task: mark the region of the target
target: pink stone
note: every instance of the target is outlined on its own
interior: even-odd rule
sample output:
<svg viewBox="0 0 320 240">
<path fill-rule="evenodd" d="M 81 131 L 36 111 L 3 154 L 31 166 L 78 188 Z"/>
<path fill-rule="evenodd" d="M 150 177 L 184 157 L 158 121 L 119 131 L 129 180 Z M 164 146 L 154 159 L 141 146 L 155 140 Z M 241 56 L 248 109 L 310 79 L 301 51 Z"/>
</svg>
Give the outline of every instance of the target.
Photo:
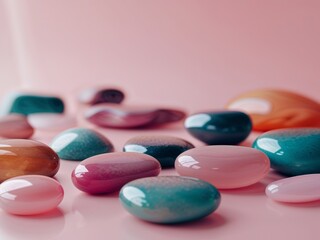
<svg viewBox="0 0 320 240">
<path fill-rule="evenodd" d="M 176 170 L 180 175 L 194 177 L 209 182 L 219 189 L 227 189 L 238 188 L 248 186 L 258 182 L 260 180 L 267 174 L 270 168 L 270 162 L 268 157 L 262 152 L 252 148 L 239 146 L 226 146 L 221 145 L 217 146 L 208 146 L 198 147 L 187 151 L 178 156 L 175 165 Z"/>
<path fill-rule="evenodd" d="M 119 152 L 115 153 L 109 153 L 97 155 L 89 158 L 81 162 L 72 173 L 72 180 L 74 184 L 79 190 L 92 194 L 110 193 L 119 190 L 122 186 L 131 181 L 139 178 L 156 176 L 160 173 L 161 169 L 160 163 L 154 158 L 146 154 L 129 152 Z"/>
<path fill-rule="evenodd" d="M 22 115 L 16 114 L 9 114 L 11 115 L 7 115 L 0 118 L 0 137 L 7 138 L 18 138 L 25 139 L 29 138 L 33 135 L 34 131 L 33 127 L 29 124 L 26 117 Z"/>
<path fill-rule="evenodd" d="M 28 120 L 31 125 L 32 126 L 36 129 L 38 130 L 51 131 L 63 131 L 63 130 L 75 127 L 77 124 L 76 118 L 74 116 L 56 113 L 35 113 L 37 114 L 32 114 L 28 115 Z"/>
<path fill-rule="evenodd" d="M 162 108 L 141 106 L 127 106 L 115 104 L 99 104 L 89 108 L 85 114 L 86 119 L 92 123 L 101 127 L 120 128 L 133 128 L 151 126 L 168 123 L 179 121 L 185 117 L 185 113 L 179 110 L 173 109 Z"/>
<path fill-rule="evenodd" d="M 0 207 L 5 211 L 12 214 L 21 215 L 31 215 L 44 213 L 49 211 L 55 208 L 59 205 L 62 200 L 64 195 L 64 191 L 60 183 L 53 179 L 49 177 L 38 175 L 26 175 L 12 178 L 5 181 L 0 185 Z"/>
<path fill-rule="evenodd" d="M 273 200 L 281 202 L 296 203 L 300 203 L 313 201 L 320 200 L 320 174 L 309 174 L 307 175 L 302 175 L 283 179 L 270 183 L 266 188 L 266 195 Z"/>
</svg>

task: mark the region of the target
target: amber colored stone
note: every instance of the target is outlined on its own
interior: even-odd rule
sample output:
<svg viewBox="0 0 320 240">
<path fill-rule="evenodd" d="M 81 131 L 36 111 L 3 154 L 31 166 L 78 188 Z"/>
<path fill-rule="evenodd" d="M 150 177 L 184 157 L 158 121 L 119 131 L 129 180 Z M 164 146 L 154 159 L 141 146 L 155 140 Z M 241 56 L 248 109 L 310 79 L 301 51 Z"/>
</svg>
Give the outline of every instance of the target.
<svg viewBox="0 0 320 240">
<path fill-rule="evenodd" d="M 57 154 L 48 146 L 40 142 L 35 141 L 31 140 L 17 139 L 12 139 L 8 140 L 0 140 L 0 183 L 10 178 L 23 175 L 43 175 L 51 177 L 55 175 L 59 168 L 59 158 Z"/>
</svg>

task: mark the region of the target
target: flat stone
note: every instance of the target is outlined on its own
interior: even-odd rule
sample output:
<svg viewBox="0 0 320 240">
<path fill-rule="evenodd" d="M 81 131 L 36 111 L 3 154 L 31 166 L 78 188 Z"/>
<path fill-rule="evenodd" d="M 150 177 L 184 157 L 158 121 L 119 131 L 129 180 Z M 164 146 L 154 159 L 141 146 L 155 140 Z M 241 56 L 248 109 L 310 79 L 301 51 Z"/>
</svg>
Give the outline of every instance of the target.
<svg viewBox="0 0 320 240">
<path fill-rule="evenodd" d="M 160 175 L 161 167 L 158 161 L 154 158 L 145 154 L 137 153 L 130 153 L 119 152 L 115 153 L 107 153 L 91 157 L 83 161 L 76 167 L 72 173 L 72 180 L 74 185 L 80 190 L 92 194 L 97 194 L 108 193 L 120 190 L 122 186 L 131 181 L 140 178 L 155 176 Z"/>
<path fill-rule="evenodd" d="M 36 114 L 32 114 L 28 115 L 28 121 L 32 127 L 38 130 L 45 131 L 60 131 L 68 129 L 76 126 L 77 125 L 77 121 L 75 117 L 70 115 L 55 113 L 38 113 Z"/>
<path fill-rule="evenodd" d="M 5 211 L 11 214 L 20 215 L 30 215 L 41 214 L 49 211 L 55 209 L 59 205 L 62 200 L 64 195 L 64 191 L 60 183 L 53 179 L 45 176 L 35 175 L 29 175 L 27 176 L 21 176 L 12 178 L 7 180 L 0 185 L 0 207 Z"/>
<path fill-rule="evenodd" d="M 253 147 L 265 153 L 270 159 L 272 168 L 279 172 L 288 176 L 291 176 L 307 174 L 320 173 L 320 128 L 294 128 L 290 129 L 282 129 L 270 131 L 263 134 L 258 137 L 253 144 Z"/>
<path fill-rule="evenodd" d="M 209 182 L 219 189 L 229 189 L 245 187 L 256 183 L 266 176 L 270 168 L 270 162 L 267 156 L 262 152 L 252 148 L 239 146 L 202 146 L 187 151 L 178 156 L 175 164 L 176 170 L 179 175 L 193 177 Z"/>
<path fill-rule="evenodd" d="M 79 97 L 79 101 L 82 103 L 89 104 L 93 105 L 103 103 L 115 103 L 119 104 L 120 103 L 124 100 L 125 96 L 125 94 L 120 89 L 114 88 L 88 88 L 90 89 L 86 89 L 80 93 Z"/>
<path fill-rule="evenodd" d="M 146 221 L 163 224 L 172 224 L 197 220 L 209 215 L 217 209 L 220 203 L 221 199 L 220 193 L 215 187 L 208 183 L 197 179 L 174 176 L 165 176 L 161 177 L 152 177 L 135 180 L 125 185 L 120 192 L 120 200 L 124 208 L 130 213 L 136 217 Z"/>
<path fill-rule="evenodd" d="M 64 131 L 59 134 L 52 140 L 51 145 L 52 149 L 58 154 L 60 158 L 66 160 L 70 160 L 81 161 L 85 159 L 99 154 L 111 152 L 114 150 L 112 143 L 104 136 L 96 131 L 86 128 L 73 128 L 68 130 Z"/>
<path fill-rule="evenodd" d="M 0 117 L 0 137 L 6 138 L 25 139 L 29 138 L 33 135 L 34 131 L 33 127 L 30 125 L 27 119 L 24 115 L 14 114 L 8 114 L 10 115 Z"/>
<path fill-rule="evenodd" d="M 237 144 L 245 140 L 250 133 L 252 128 L 252 124 L 249 116 L 242 112 L 234 111 L 213 111 L 211 112 L 203 112 L 191 115 L 185 121 L 185 127 L 190 134 L 194 137 L 203 142 L 209 145 L 214 145 L 218 144 L 223 145 L 232 145 Z"/>
<path fill-rule="evenodd" d="M 320 127 L 320 104 L 314 100 L 300 94 L 282 90 L 262 89 L 244 93 L 230 101 L 226 107 L 231 110 L 237 110 L 245 112 L 250 115 L 250 117 L 253 123 L 253 129 L 259 131 L 267 131 L 275 129 L 284 128 L 307 127 Z"/>
<path fill-rule="evenodd" d="M 195 147 L 190 143 L 180 138 L 168 136 L 158 135 L 153 135 L 151 136 L 139 136 L 132 138 L 126 142 L 123 148 L 123 151 L 128 152 L 134 152 L 143 153 L 151 156 L 157 159 L 160 163 L 162 168 L 174 167 L 174 163 L 178 155 L 182 154 L 180 153 Z"/>
<path fill-rule="evenodd" d="M 51 177 L 57 173 L 59 169 L 59 157 L 51 148 L 44 144 L 36 141 L 31 140 L 19 139 L 11 139 L 9 140 L 0 140 L 0 182 L 13 177 L 24 175 L 43 175 Z"/>
</svg>

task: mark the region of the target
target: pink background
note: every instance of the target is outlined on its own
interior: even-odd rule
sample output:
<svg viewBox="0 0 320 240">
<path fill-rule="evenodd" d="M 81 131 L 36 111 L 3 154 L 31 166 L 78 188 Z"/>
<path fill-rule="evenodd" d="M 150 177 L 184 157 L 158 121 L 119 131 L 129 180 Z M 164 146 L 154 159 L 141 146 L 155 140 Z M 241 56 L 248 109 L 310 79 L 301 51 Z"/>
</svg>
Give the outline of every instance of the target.
<svg viewBox="0 0 320 240">
<path fill-rule="evenodd" d="M 191 112 L 206 109 L 222 108 L 229 99 L 244 91 L 264 87 L 282 88 L 300 92 L 319 101 L 320 80 L 320 1 L 314 0 L 227 1 L 165 0 L 161 1 L 133 0 L 121 1 L 115 0 L 0 0 L 0 95 L 11 89 L 21 88 L 36 91 L 44 91 L 59 94 L 71 101 L 80 89 L 93 85 L 109 85 L 122 87 L 128 94 L 127 103 L 159 104 L 182 107 Z M 59 211 L 43 216 L 28 218 L 9 216 L 0 211 L 0 237 L 6 239 L 83 239 L 90 237 L 94 239 L 256 239 L 319 239 L 320 202 L 292 206 L 275 203 L 267 199 L 263 193 L 265 184 L 280 177 L 271 173 L 263 182 L 246 189 L 222 192 L 223 202 L 217 212 L 205 220 L 191 224 L 175 226 L 162 226 L 144 223 L 128 215 L 120 206 L 116 195 L 99 197 L 94 197 L 83 194 L 73 187 L 69 176 L 76 163 L 63 161 L 57 178 L 65 186 L 66 194 Z M 119 151 L 127 138 L 147 132 L 104 130 L 105 134 L 113 141 Z M 150 131 L 146 134 L 160 133 L 183 137 L 198 145 L 202 145 L 184 132 L 181 125 L 172 128 Z M 37 133 L 35 138 L 48 142 L 54 134 Z M 172 170 L 162 174 L 173 174 Z"/>
</svg>

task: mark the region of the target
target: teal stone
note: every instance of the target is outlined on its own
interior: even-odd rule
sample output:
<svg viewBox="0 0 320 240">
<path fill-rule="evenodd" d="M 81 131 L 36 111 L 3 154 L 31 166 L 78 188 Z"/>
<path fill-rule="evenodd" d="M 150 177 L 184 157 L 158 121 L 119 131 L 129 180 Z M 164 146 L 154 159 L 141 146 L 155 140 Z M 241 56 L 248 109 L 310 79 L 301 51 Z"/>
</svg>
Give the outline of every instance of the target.
<svg viewBox="0 0 320 240">
<path fill-rule="evenodd" d="M 136 217 L 149 222 L 165 224 L 171 224 L 191 221 L 200 219 L 210 214 L 216 210 L 220 204 L 221 198 L 219 191 L 211 184 L 201 180 L 194 178 L 174 176 L 164 176 L 160 177 L 151 177 L 135 180 L 122 187 L 119 197 L 124 208 L 130 213 Z"/>
<path fill-rule="evenodd" d="M 143 153 L 151 156 L 157 159 L 161 165 L 162 168 L 167 168 L 174 167 L 175 161 L 177 157 L 182 153 L 194 147 L 191 143 L 180 138 L 168 136 L 156 135 L 152 135 L 148 136 L 139 136 L 132 138 L 126 142 L 123 148 L 123 152 L 134 152 Z"/>
<path fill-rule="evenodd" d="M 291 176 L 307 174 L 320 173 L 320 128 L 294 128 L 292 129 L 282 129 L 270 131 L 263 134 L 258 137 L 253 144 L 253 147 L 265 153 L 269 158 L 271 163 L 271 167 L 278 172 L 288 176 Z"/>
<path fill-rule="evenodd" d="M 5 103 L 2 107 L 2 112 L 5 114 L 15 113 L 25 115 L 36 113 L 64 113 L 64 102 L 60 98 L 52 96 L 24 94 L 12 94 L 7 96 L 4 100 Z"/>
<path fill-rule="evenodd" d="M 61 159 L 68 160 L 81 161 L 87 158 L 100 154 L 111 152 L 114 150 L 112 143 L 105 137 L 101 134 L 93 130 L 85 128 L 74 128 L 62 132 L 54 138 L 50 146 L 58 155 Z"/>
<path fill-rule="evenodd" d="M 246 114 L 242 112 L 234 111 L 218 111 L 216 112 L 203 112 L 191 115 L 185 121 L 185 127 L 188 132 L 194 137 L 203 142 L 209 145 L 233 145 L 238 144 L 247 138 L 250 133 L 252 129 L 252 123 L 250 117 Z"/>
</svg>

